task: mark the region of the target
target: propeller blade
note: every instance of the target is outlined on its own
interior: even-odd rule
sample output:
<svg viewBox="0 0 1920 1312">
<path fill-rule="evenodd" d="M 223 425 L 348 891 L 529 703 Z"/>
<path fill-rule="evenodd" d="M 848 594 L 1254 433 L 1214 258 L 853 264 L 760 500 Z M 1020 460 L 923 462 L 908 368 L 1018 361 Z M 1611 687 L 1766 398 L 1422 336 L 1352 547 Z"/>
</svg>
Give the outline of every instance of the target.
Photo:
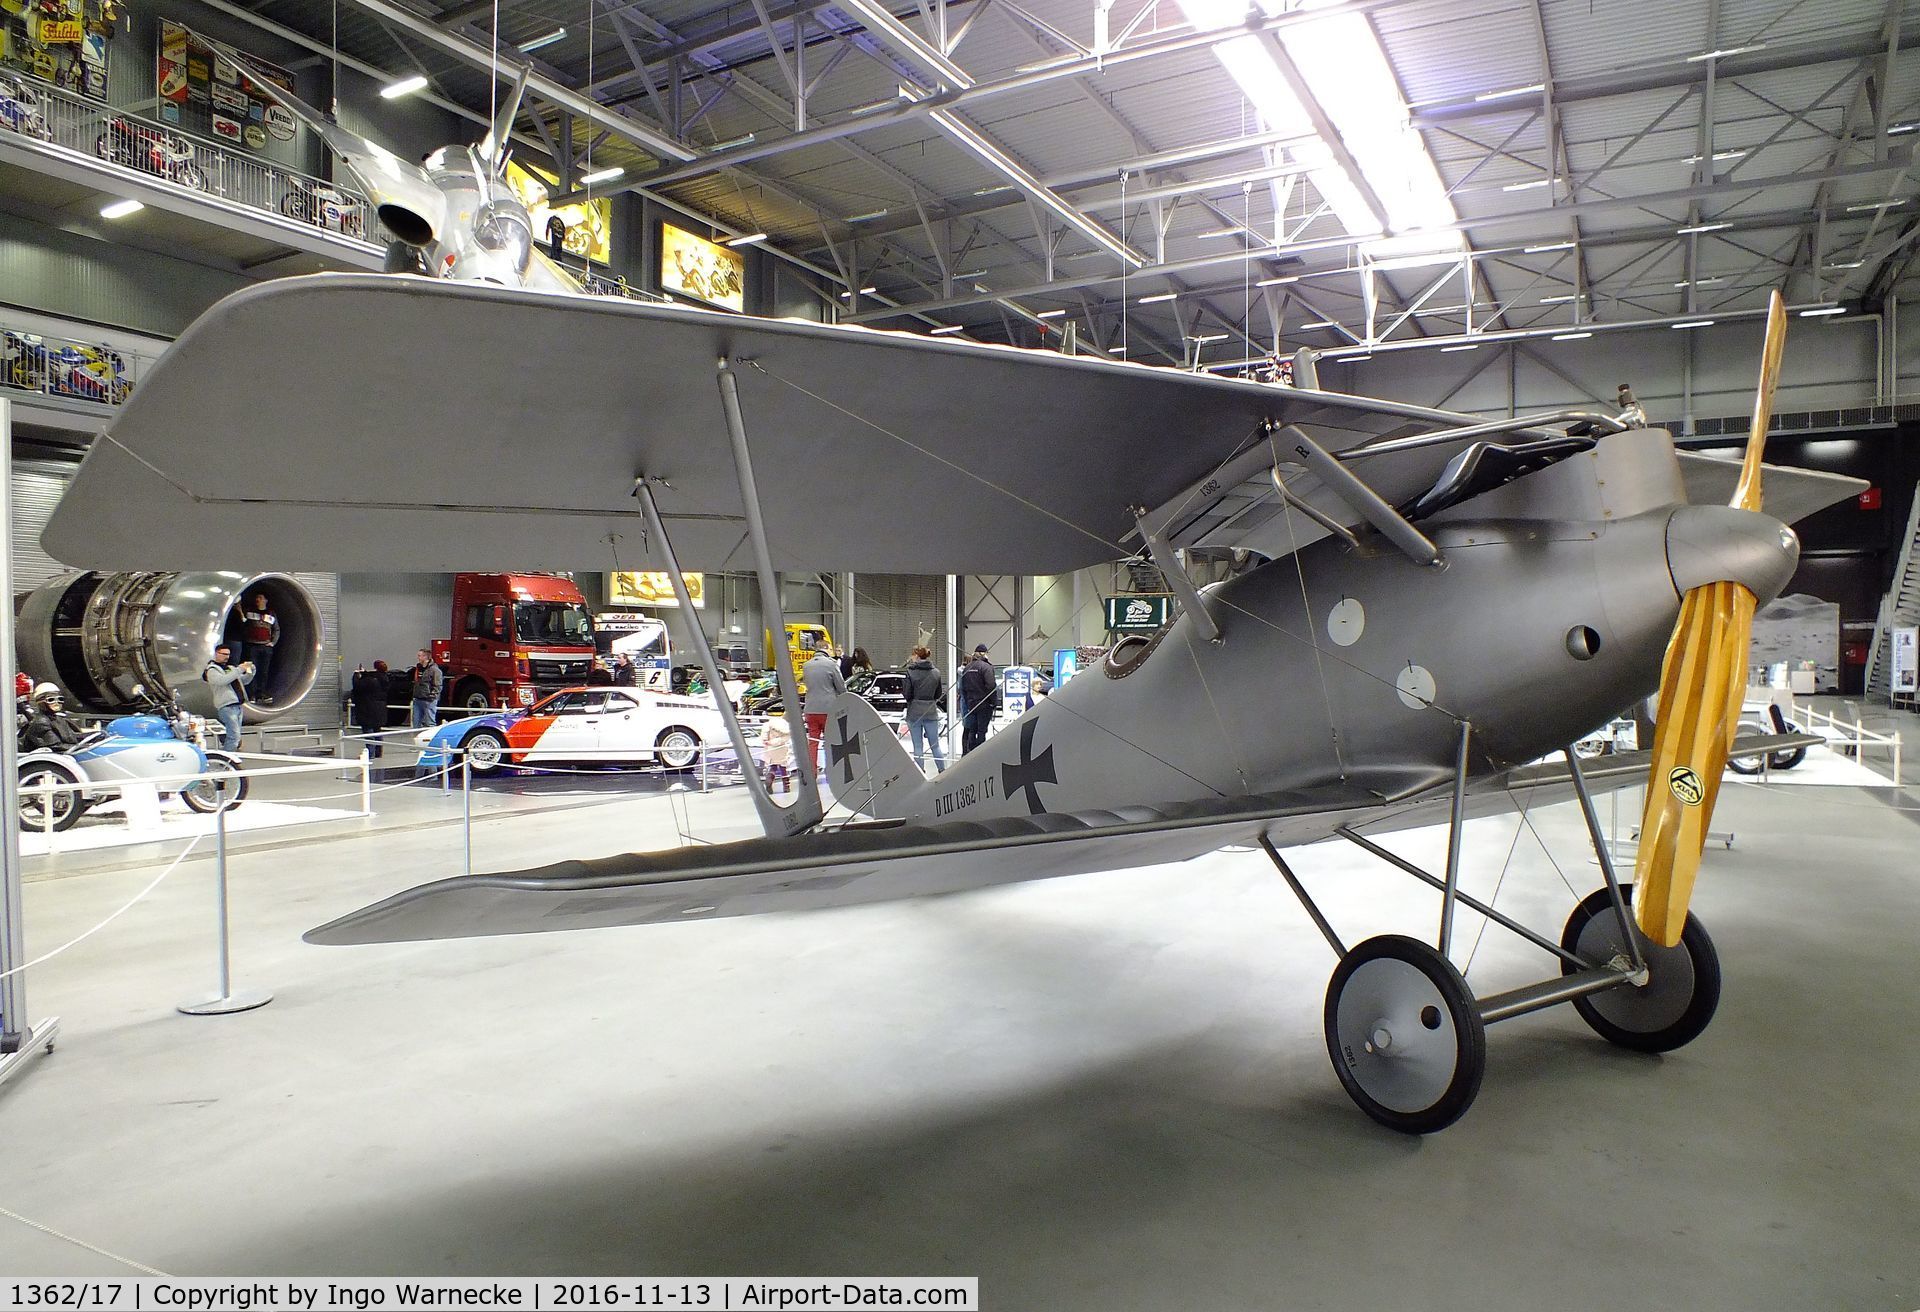
<svg viewBox="0 0 1920 1312">
<path fill-rule="evenodd" d="M 1742 583 L 1726 580 L 1702 584 L 1687 591 L 1663 664 L 1654 742 L 1636 865 L 1635 916 L 1642 933 L 1664 947 L 1679 944 L 1718 790 L 1737 729 L 1746 681 L 1749 638 L 1758 598 Z M 1732 507 L 1757 512 L 1761 507 L 1762 457 L 1783 354 L 1786 320 L 1783 298 L 1775 290 L 1771 299 L 1751 430 Z"/>
</svg>

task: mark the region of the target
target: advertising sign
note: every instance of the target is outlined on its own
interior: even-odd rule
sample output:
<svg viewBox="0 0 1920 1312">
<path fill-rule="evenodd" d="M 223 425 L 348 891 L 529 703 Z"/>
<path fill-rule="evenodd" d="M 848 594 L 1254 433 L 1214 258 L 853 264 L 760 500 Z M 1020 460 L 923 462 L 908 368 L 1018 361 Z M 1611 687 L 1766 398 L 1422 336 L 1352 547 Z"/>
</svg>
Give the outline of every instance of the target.
<svg viewBox="0 0 1920 1312">
<path fill-rule="evenodd" d="M 1056 649 L 1054 660 L 1054 685 L 1057 689 L 1076 674 L 1080 667 L 1080 656 L 1077 648 Z"/>
<path fill-rule="evenodd" d="M 201 132 L 251 151 L 265 149 L 270 139 L 287 140 L 292 137 L 291 117 L 265 97 L 249 78 L 267 82 L 290 92 L 296 88 L 292 75 L 278 66 L 251 55 L 244 56 L 247 66 L 245 77 L 239 67 L 183 25 L 162 18 L 156 68 L 160 119 L 190 131 Z"/>
<path fill-rule="evenodd" d="M 608 573 L 608 603 L 615 606 L 626 605 L 657 607 L 678 607 L 678 601 L 672 586 L 670 575 L 664 571 L 617 571 Z M 704 574 L 688 571 L 684 578 L 695 609 L 705 609 Z"/>
<path fill-rule="evenodd" d="M 1032 695 L 1034 670 L 1031 666 L 1011 665 L 1000 670 L 1000 679 L 1004 713 L 1007 719 L 1012 719 L 1024 713 L 1032 703 Z"/>
<path fill-rule="evenodd" d="M 717 306 L 739 312 L 744 312 L 744 258 L 740 252 L 669 224 L 662 224 L 660 278 L 662 289 L 692 297 Z"/>
<path fill-rule="evenodd" d="M 1114 632 L 1154 632 L 1165 626 L 1169 621 L 1171 610 L 1171 597 L 1167 595 L 1123 595 L 1106 598 L 1105 604 L 1107 629 Z"/>
<path fill-rule="evenodd" d="M 558 186 L 557 178 L 541 169 L 509 159 L 506 171 L 507 183 L 517 198 L 527 207 L 536 241 L 544 242 L 555 220 L 563 226 L 562 248 L 565 252 L 590 261 L 604 264 L 610 261 L 611 200 L 603 197 L 551 207 L 546 203 Z"/>
<path fill-rule="evenodd" d="M 107 45 L 115 26 L 100 0 L 0 0 L 0 71 L 29 74 L 69 91 L 104 101 L 107 93 Z"/>
<path fill-rule="evenodd" d="M 1920 627 L 1898 627 L 1891 630 L 1892 647 L 1891 658 L 1891 688 L 1896 695 L 1912 696 L 1920 691 Z"/>
</svg>

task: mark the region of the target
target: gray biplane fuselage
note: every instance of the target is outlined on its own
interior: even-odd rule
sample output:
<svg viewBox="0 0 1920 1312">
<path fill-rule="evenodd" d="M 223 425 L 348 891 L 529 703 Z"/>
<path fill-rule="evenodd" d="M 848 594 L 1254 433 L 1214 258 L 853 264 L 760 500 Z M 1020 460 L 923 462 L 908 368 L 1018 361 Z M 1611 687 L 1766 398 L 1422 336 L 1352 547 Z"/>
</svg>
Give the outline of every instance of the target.
<svg viewBox="0 0 1920 1312">
<path fill-rule="evenodd" d="M 849 805 L 858 805 L 871 770 L 871 815 L 927 822 L 1124 809 L 1128 805 L 1258 795 L 1345 781 L 1389 797 L 1442 781 L 1454 771 L 1462 720 L 1471 724 L 1471 773 L 1512 768 L 1564 746 L 1653 691 L 1683 590 L 1699 577 L 1739 577 L 1765 602 L 1791 577 L 1799 548 L 1791 531 L 1771 516 L 1685 503 L 1670 440 L 1657 430 L 1628 430 L 1579 455 L 1474 499 L 1425 523 L 1446 563 L 1425 568 L 1372 537 L 1351 548 L 1331 537 L 1202 590 L 1222 634 L 1218 644 L 1186 613 L 1151 638 L 1130 637 L 946 771 L 929 780 L 889 749 L 860 759 L 873 735 L 848 743 L 861 724 L 829 722 L 825 751 L 827 784 Z M 1565 512 L 1608 487 L 1605 517 L 1573 519 Z"/>
</svg>

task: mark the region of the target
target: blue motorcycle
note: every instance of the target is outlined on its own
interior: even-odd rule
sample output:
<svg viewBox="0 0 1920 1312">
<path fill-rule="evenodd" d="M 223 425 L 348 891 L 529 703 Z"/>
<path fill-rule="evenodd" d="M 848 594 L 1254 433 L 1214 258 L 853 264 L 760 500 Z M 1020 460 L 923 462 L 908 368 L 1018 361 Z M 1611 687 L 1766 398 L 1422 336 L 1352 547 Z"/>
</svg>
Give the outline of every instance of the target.
<svg viewBox="0 0 1920 1312">
<path fill-rule="evenodd" d="M 19 820 L 23 830 L 68 830 L 88 807 L 118 797 L 124 784 L 153 784 L 163 796 L 177 793 L 189 808 L 204 815 L 219 809 L 223 795 L 229 808 L 245 800 L 250 779 L 220 779 L 243 768 L 237 754 L 206 749 L 207 721 L 184 711 L 176 701 L 147 697 L 151 712 L 116 717 L 65 750 L 22 750 L 18 759 Z M 90 785 L 53 793 L 30 794 L 28 790 L 42 785 Z"/>
</svg>

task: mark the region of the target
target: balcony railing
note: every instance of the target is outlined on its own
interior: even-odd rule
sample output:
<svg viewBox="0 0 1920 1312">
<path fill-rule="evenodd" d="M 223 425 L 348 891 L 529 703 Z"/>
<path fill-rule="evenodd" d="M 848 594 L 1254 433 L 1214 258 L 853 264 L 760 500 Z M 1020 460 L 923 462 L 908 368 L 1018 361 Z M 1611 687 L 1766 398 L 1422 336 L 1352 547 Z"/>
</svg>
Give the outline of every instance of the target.
<svg viewBox="0 0 1920 1312">
<path fill-rule="evenodd" d="M 0 384 L 9 389 L 112 406 L 123 404 L 152 358 L 98 342 L 88 342 L 0 327 Z"/>
<path fill-rule="evenodd" d="M 390 237 L 377 225 L 368 198 L 319 178 L 184 133 L 170 125 L 95 102 L 29 78 L 0 73 L 0 132 L 59 147 L 174 186 L 271 214 L 330 233 L 382 246 Z"/>
</svg>

